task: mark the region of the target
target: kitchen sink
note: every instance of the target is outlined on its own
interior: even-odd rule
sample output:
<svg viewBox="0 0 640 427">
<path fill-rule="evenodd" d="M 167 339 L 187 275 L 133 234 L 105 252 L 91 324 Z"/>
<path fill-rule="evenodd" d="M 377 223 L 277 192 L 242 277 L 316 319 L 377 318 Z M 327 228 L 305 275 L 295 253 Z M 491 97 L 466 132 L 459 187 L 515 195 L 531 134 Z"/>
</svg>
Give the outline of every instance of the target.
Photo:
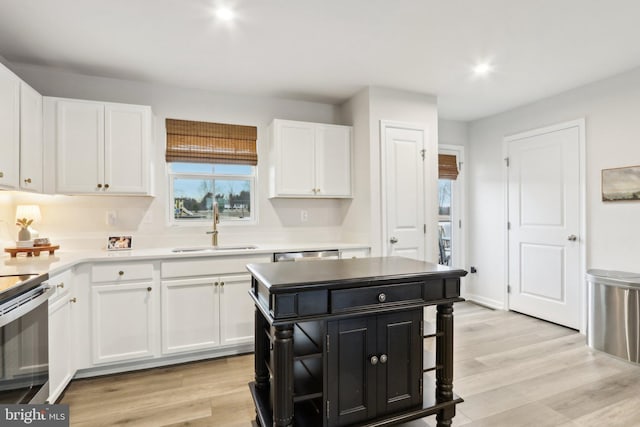
<svg viewBox="0 0 640 427">
<path fill-rule="evenodd" d="M 252 250 L 257 249 L 257 246 L 251 245 L 241 245 L 237 246 L 212 246 L 198 247 L 176 248 L 172 249 L 172 252 L 177 253 L 209 252 L 228 251 L 241 250 Z"/>
</svg>

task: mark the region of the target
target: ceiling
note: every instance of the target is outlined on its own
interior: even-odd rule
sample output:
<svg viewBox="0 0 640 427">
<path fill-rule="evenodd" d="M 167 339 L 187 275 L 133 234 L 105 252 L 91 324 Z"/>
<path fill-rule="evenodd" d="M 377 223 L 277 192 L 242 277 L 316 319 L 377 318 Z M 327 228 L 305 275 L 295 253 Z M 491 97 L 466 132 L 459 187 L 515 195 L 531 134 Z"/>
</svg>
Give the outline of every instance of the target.
<svg viewBox="0 0 640 427">
<path fill-rule="evenodd" d="M 227 0 L 225 4 L 234 8 L 239 19 L 231 23 L 215 21 L 212 12 L 217 0 L 0 0 L 0 52 L 9 62 L 44 65 L 90 75 L 128 79 L 225 92 L 281 97 L 339 104 L 366 86 L 379 86 L 437 95 L 441 118 L 472 121 L 640 66 L 640 2 L 636 0 Z M 484 78 L 473 77 L 470 69 L 477 61 L 491 61 L 496 72 Z"/>
</svg>

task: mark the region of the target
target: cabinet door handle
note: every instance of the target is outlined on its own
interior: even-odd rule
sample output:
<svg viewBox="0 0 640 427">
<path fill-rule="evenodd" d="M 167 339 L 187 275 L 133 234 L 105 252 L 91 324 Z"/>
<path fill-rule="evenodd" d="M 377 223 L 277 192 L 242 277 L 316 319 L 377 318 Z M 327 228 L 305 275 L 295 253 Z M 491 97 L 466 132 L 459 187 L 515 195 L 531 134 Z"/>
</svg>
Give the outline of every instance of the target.
<svg viewBox="0 0 640 427">
<path fill-rule="evenodd" d="M 577 236 L 575 235 L 572 235 L 568 236 L 568 241 L 577 241 Z"/>
<path fill-rule="evenodd" d="M 109 184 L 105 184 L 104 187 L 106 189 L 110 188 L 109 187 Z"/>
<path fill-rule="evenodd" d="M 389 357 L 385 354 L 382 354 L 379 358 L 379 360 L 381 364 L 385 364 L 387 362 L 388 358 Z"/>
<path fill-rule="evenodd" d="M 102 184 L 98 183 L 100 184 L 97 184 L 97 188 L 102 188 Z"/>
<path fill-rule="evenodd" d="M 32 182 L 31 178 L 28 178 L 24 180 L 24 182 L 29 184 L 30 183 Z"/>
<path fill-rule="evenodd" d="M 394 244 L 398 242 L 398 239 L 395 237 L 391 237 L 389 241 L 390 241 L 391 244 Z"/>
<path fill-rule="evenodd" d="M 123 272 L 122 270 L 118 272 L 119 277 L 120 276 L 123 276 L 124 274 L 124 270 Z"/>
<path fill-rule="evenodd" d="M 147 291 L 150 292 L 152 291 L 152 287 L 147 287 Z"/>
<path fill-rule="evenodd" d="M 379 360 L 377 356 L 372 356 L 370 359 L 370 361 L 371 365 L 375 365 L 377 364 Z"/>
<path fill-rule="evenodd" d="M 214 284 L 214 286 L 217 286 L 215 287 L 219 286 L 219 282 L 216 281 Z"/>
<path fill-rule="evenodd" d="M 0 172 L 0 178 L 3 178 L 4 177 L 4 173 L 1 171 Z"/>
<path fill-rule="evenodd" d="M 77 301 L 76 297 L 74 297 L 69 300 L 71 303 L 76 303 Z"/>
<path fill-rule="evenodd" d="M 57 285 L 57 288 L 64 288 L 64 282 L 61 282 L 61 283 Z"/>
<path fill-rule="evenodd" d="M 220 286 L 224 286 L 224 282 L 220 282 Z"/>
<path fill-rule="evenodd" d="M 380 293 L 378 296 L 378 301 L 381 303 L 385 302 L 387 298 L 385 294 L 384 293 Z"/>
</svg>

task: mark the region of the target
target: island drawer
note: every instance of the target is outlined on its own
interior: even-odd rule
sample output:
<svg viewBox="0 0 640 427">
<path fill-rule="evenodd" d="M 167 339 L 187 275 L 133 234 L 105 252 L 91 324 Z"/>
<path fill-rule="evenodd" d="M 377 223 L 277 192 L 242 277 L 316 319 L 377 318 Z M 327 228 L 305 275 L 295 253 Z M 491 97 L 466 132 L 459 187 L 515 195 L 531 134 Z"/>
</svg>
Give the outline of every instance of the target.
<svg viewBox="0 0 640 427">
<path fill-rule="evenodd" d="M 116 282 L 138 280 L 145 280 L 152 279 L 153 273 L 153 263 L 124 263 L 110 264 L 96 264 L 91 267 L 91 279 L 93 283 L 108 282 Z"/>
<path fill-rule="evenodd" d="M 424 282 L 413 282 L 411 283 L 405 283 L 337 290 L 332 290 L 330 296 L 332 313 L 357 310 L 367 307 L 376 306 L 382 306 L 402 303 L 423 302 L 423 290 Z"/>
</svg>

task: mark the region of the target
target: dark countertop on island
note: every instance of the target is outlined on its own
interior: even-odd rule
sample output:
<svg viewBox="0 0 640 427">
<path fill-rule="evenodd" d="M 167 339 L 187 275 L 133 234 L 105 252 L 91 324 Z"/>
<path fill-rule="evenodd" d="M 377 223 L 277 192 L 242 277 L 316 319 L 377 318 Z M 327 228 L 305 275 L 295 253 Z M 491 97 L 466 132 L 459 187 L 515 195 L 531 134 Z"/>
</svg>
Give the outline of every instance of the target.
<svg viewBox="0 0 640 427">
<path fill-rule="evenodd" d="M 316 261 L 274 263 L 264 264 L 247 264 L 248 271 L 268 289 L 271 294 L 291 290 L 303 286 L 307 288 L 317 285 L 327 288 L 357 282 L 363 285 L 370 281 L 400 279 L 426 275 L 436 278 L 463 277 L 468 273 L 464 270 L 453 268 L 432 263 L 401 257 L 380 257 L 376 258 L 366 258 Z"/>
</svg>

